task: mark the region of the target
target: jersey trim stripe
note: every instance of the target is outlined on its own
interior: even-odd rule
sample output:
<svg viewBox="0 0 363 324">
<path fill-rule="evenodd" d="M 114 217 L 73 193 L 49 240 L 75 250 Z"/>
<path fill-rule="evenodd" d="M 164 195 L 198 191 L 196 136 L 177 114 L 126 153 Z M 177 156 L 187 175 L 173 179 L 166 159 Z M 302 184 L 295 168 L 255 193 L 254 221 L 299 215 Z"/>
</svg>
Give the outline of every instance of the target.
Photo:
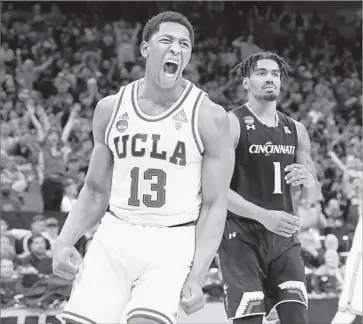
<svg viewBox="0 0 363 324">
<path fill-rule="evenodd" d="M 192 131 L 193 137 L 200 155 L 203 155 L 204 149 L 202 141 L 200 137 L 199 131 L 198 128 L 199 110 L 201 103 L 205 96 L 203 95 L 204 93 L 201 89 L 194 104 L 193 108 L 192 117 L 191 125 L 192 123 Z"/>
<path fill-rule="evenodd" d="M 132 105 L 137 116 L 143 120 L 149 122 L 155 122 L 160 121 L 168 117 L 172 114 L 178 109 L 179 109 L 186 99 L 190 93 L 193 87 L 193 86 L 189 81 L 183 93 L 176 103 L 175 102 L 175 106 L 173 109 L 173 104 L 167 111 L 166 109 L 166 114 L 156 118 L 154 118 L 158 116 L 147 116 L 144 112 L 142 116 L 142 112 L 138 105 L 137 100 L 137 90 L 138 86 L 136 85 L 140 82 L 134 82 L 133 86 L 132 87 L 132 93 L 131 95 Z"/>
<path fill-rule="evenodd" d="M 106 145 L 109 145 L 109 136 L 112 129 L 112 127 L 114 123 L 119 110 L 121 106 L 122 101 L 125 90 L 125 87 L 123 87 L 121 91 L 121 93 L 119 99 L 117 103 L 117 107 L 116 105 L 113 110 L 112 116 L 108 125 L 107 130 L 106 128 L 105 141 Z"/>
<path fill-rule="evenodd" d="M 237 122 L 239 126 L 238 131 L 239 129 L 238 136 L 238 137 L 235 144 L 235 149 L 237 148 L 241 135 L 241 127 L 240 122 L 235 112 L 233 111 L 232 110 L 231 114 L 235 119 Z"/>
<path fill-rule="evenodd" d="M 149 318 L 154 320 L 156 319 L 158 323 L 173 324 L 173 321 L 165 314 L 153 309 L 143 308 L 135 308 L 130 311 L 127 316 L 128 321 L 129 321 L 133 318 L 138 317 L 142 317 Z"/>
</svg>

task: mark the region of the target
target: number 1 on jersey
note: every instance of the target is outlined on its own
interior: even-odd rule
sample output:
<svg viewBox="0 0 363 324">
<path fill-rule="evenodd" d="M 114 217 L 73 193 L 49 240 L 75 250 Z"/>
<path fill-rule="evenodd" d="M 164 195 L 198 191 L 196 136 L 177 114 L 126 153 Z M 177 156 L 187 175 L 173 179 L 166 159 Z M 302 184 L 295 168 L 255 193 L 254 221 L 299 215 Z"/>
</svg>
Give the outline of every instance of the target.
<svg viewBox="0 0 363 324">
<path fill-rule="evenodd" d="M 273 162 L 274 168 L 274 189 L 273 194 L 282 194 L 281 174 L 281 163 L 279 162 Z"/>
</svg>

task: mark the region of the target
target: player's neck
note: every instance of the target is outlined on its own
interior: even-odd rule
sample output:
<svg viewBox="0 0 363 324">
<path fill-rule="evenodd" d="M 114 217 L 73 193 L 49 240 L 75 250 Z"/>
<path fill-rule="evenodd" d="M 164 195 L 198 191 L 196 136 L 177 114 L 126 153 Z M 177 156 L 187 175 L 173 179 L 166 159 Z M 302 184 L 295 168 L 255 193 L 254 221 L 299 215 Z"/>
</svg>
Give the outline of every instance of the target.
<svg viewBox="0 0 363 324">
<path fill-rule="evenodd" d="M 186 81 L 183 79 L 178 80 L 174 87 L 170 89 L 163 89 L 150 78 L 149 79 L 146 75 L 141 81 L 139 88 L 139 97 L 147 98 L 152 101 L 159 104 L 168 103 L 171 101 L 176 101 L 180 96 L 184 89 Z"/>
<path fill-rule="evenodd" d="M 247 104 L 250 109 L 263 121 L 266 123 L 273 122 L 275 121 L 276 115 L 276 101 L 266 101 L 264 100 L 260 101 L 251 96 L 248 101 Z"/>
</svg>

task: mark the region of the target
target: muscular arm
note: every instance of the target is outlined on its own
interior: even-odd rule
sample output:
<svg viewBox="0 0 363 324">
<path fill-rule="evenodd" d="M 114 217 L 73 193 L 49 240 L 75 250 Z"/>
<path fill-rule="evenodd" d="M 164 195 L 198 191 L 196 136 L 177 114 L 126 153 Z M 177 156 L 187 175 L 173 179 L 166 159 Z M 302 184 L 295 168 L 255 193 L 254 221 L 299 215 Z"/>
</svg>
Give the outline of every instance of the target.
<svg viewBox="0 0 363 324">
<path fill-rule="evenodd" d="M 73 246 L 82 235 L 88 230 L 97 224 L 103 216 L 109 203 L 110 191 L 112 179 L 113 161 L 112 153 L 106 145 L 104 140 L 106 128 L 111 117 L 115 96 L 110 96 L 101 100 L 96 107 L 93 119 L 93 134 L 95 144 L 92 153 L 88 171 L 86 176 L 84 185 L 77 200 L 73 206 L 72 210 L 69 214 L 58 239 L 59 244 L 67 246 Z"/>
<path fill-rule="evenodd" d="M 204 152 L 202 168 L 202 187 L 203 201 L 198 221 L 196 227 L 196 247 L 191 271 L 189 276 L 195 280 L 200 284 L 202 284 L 209 267 L 218 249 L 223 233 L 226 218 L 228 190 L 233 168 L 233 146 L 230 140 L 229 133 L 229 124 L 227 115 L 223 108 L 214 104 L 207 98 L 205 98 L 200 109 L 199 120 L 199 129 L 204 148 Z"/>
<path fill-rule="evenodd" d="M 302 191 L 301 198 L 313 203 L 316 202 L 318 196 L 318 182 L 316 172 L 315 165 L 311 157 L 311 144 L 308 133 L 305 127 L 302 123 L 295 122 L 297 130 L 298 136 L 298 146 L 296 152 L 296 162 L 305 166 L 305 167 L 309 173 L 308 183 L 302 187 Z"/>
<path fill-rule="evenodd" d="M 228 198 L 228 209 L 236 215 L 241 216 L 259 221 L 259 216 L 264 214 L 262 213 L 267 210 L 254 204 L 245 199 L 240 195 L 231 189 L 229 189 Z M 239 122 L 233 113 L 229 113 L 230 129 L 230 135 L 233 147 L 237 147 L 238 142 L 240 135 L 240 127 Z M 233 166 L 235 161 L 235 150 L 233 150 L 232 154 L 233 162 Z"/>
</svg>

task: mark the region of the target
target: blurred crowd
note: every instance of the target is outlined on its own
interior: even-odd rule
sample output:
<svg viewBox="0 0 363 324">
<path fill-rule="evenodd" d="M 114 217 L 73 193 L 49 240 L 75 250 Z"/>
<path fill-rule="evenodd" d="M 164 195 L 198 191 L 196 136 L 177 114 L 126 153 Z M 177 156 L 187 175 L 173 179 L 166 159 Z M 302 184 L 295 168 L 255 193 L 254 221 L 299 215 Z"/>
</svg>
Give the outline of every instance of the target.
<svg viewBox="0 0 363 324">
<path fill-rule="evenodd" d="M 92 133 L 92 116 L 97 101 L 144 75 L 144 62 L 139 51 L 142 28 L 149 16 L 166 9 L 176 10 L 185 14 L 195 26 L 196 42 L 190 63 L 183 76 L 206 91 L 213 100 L 229 110 L 246 102 L 246 91 L 228 74 L 233 66 L 251 54 L 261 50 L 275 51 L 290 63 L 290 78 L 284 82 L 278 104 L 279 110 L 302 122 L 307 127 L 312 143 L 312 152 L 321 185 L 321 194 L 316 204 L 310 205 L 302 201 L 296 210 L 303 222 L 303 228 L 300 234 L 308 276 L 312 277 L 310 291 L 326 293 L 339 291 L 342 280 L 342 268 L 358 218 L 358 206 L 361 198 L 362 172 L 362 55 L 361 51 L 362 25 L 361 11 L 356 10 L 336 21 L 327 15 L 315 12 L 301 12 L 284 4 L 225 2 L 179 2 L 145 2 L 141 8 L 127 2 L 120 3 L 83 2 L 70 5 L 58 3 L 32 3 L 1 2 L 0 98 L 1 108 L 1 198 L 3 211 L 36 210 L 46 215 L 47 211 L 69 212 L 81 188 L 87 169 L 93 144 Z M 59 227 L 58 220 L 40 215 L 32 221 L 32 230 L 7 229 L 7 224 L 2 222 L 2 244 L 1 277 L 14 278 L 24 286 L 20 278 L 27 278 L 25 285 L 31 286 L 38 279 L 51 274 L 51 248 Z M 219 293 L 222 281 L 215 263 L 205 285 Z M 83 255 L 93 234 L 89 232 L 78 245 L 79 254 Z M 116 16 L 114 6 L 120 6 Z"/>
</svg>

